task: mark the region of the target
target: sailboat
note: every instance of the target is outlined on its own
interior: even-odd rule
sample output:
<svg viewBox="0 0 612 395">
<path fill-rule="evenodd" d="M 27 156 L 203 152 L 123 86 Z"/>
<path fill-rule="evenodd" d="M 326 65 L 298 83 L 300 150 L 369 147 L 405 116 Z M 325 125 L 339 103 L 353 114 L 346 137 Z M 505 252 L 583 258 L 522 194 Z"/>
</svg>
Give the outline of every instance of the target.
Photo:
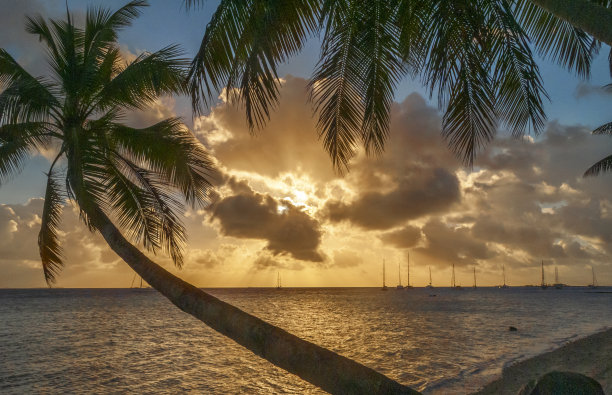
<svg viewBox="0 0 612 395">
<path fill-rule="evenodd" d="M 452 267 L 452 274 L 451 283 L 452 289 L 460 290 L 464 289 L 459 285 L 459 286 L 456 285 L 455 266 L 453 262 Z"/>
<path fill-rule="evenodd" d="M 277 284 L 276 289 L 280 290 L 282 288 L 280 272 L 277 272 Z"/>
<path fill-rule="evenodd" d="M 426 287 L 426 288 L 433 289 L 434 288 L 432 284 L 432 277 L 431 272 L 431 268 L 429 265 L 429 281 L 430 279 L 429 283 Z"/>
<path fill-rule="evenodd" d="M 590 288 L 598 288 L 597 282 L 594 271 L 594 269 L 592 266 L 592 283 L 587 286 Z"/>
<path fill-rule="evenodd" d="M 503 280 L 503 285 L 499 286 L 499 288 L 506 289 L 510 287 L 506 284 L 505 269 L 505 265 L 503 264 L 502 263 Z"/>
<path fill-rule="evenodd" d="M 403 290 L 404 287 L 402 286 L 401 281 L 401 264 L 402 263 L 398 262 L 398 278 L 399 283 L 396 287 L 397 290 Z"/>
<path fill-rule="evenodd" d="M 408 251 L 407 254 L 407 284 L 405 287 L 405 289 L 410 289 L 414 288 L 410 285 L 410 256 Z"/>
<path fill-rule="evenodd" d="M 477 287 L 476 278 L 476 274 L 475 267 L 474 265 L 473 271 L 473 275 L 474 279 L 473 288 L 476 289 Z"/>
<path fill-rule="evenodd" d="M 549 286 L 545 283 L 544 266 L 543 261 L 542 259 L 541 268 L 541 288 L 543 289 L 545 289 Z"/>
<path fill-rule="evenodd" d="M 559 268 L 555 267 L 555 283 L 552 285 L 557 289 L 562 289 L 564 286 L 564 284 L 560 283 L 559 280 L 558 273 L 558 269 Z"/>
<path fill-rule="evenodd" d="M 385 281 L 386 274 L 385 273 L 385 262 L 383 258 L 383 284 L 381 290 L 383 291 L 387 291 L 388 288 L 387 287 Z"/>
<path fill-rule="evenodd" d="M 137 273 L 134 273 L 134 275 L 131 284 L 130 289 L 146 289 L 149 287 L 143 287 L 143 281 L 142 277 L 138 276 L 140 278 L 140 282 L 139 286 L 135 287 L 134 284 L 135 278 L 136 280 Z"/>
</svg>

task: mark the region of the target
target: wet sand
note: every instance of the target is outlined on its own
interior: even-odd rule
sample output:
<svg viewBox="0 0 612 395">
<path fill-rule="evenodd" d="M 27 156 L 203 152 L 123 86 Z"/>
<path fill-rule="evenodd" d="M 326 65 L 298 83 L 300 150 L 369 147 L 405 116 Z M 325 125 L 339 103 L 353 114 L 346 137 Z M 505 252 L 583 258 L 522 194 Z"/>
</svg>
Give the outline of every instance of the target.
<svg viewBox="0 0 612 395">
<path fill-rule="evenodd" d="M 524 384 L 552 370 L 577 372 L 593 378 L 601 384 L 606 394 L 612 394 L 612 328 L 604 331 L 569 343 L 557 349 L 514 364 L 504 369 L 501 378 L 488 384 L 475 394 L 516 394 Z"/>
</svg>

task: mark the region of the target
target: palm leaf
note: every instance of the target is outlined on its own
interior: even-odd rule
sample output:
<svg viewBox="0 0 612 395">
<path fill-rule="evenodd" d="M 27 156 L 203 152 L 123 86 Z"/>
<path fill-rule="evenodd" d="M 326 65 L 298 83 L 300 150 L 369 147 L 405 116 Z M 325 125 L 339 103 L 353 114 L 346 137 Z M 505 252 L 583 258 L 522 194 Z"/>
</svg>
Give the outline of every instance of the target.
<svg viewBox="0 0 612 395">
<path fill-rule="evenodd" d="M 108 148 L 115 150 L 127 158 L 152 170 L 170 186 L 179 190 L 190 205 L 202 204 L 206 202 L 210 184 L 208 180 L 211 176 L 215 169 L 204 148 L 178 118 L 169 118 L 147 128 L 138 129 L 115 123 L 92 123 L 89 130 L 95 133 L 106 133 L 104 138 L 114 146 Z"/>
<path fill-rule="evenodd" d="M 117 153 L 113 151 L 109 167 L 110 171 L 106 183 L 110 188 L 111 205 L 121 224 L 129 230 L 132 236 L 137 240 L 141 238 L 145 243 L 145 247 L 154 252 L 156 248 L 160 247 L 171 256 L 175 265 L 180 268 L 183 263 L 183 249 L 186 239 L 186 233 L 181 221 L 176 213 L 185 211 L 183 205 L 169 194 L 165 192 L 168 188 L 162 180 L 158 178 L 156 173 L 144 169 Z"/>
<path fill-rule="evenodd" d="M 171 45 L 153 53 L 144 53 L 140 55 L 104 86 L 97 96 L 96 101 L 96 108 L 103 109 L 115 106 L 131 109 L 142 109 L 153 102 L 159 95 L 185 92 L 185 68 L 189 62 L 179 57 L 183 53 L 177 45 Z"/>
<path fill-rule="evenodd" d="M 612 122 L 608 123 L 607 123 L 597 128 L 592 132 L 593 134 L 602 135 L 612 135 Z"/>
<path fill-rule="evenodd" d="M 331 157 L 334 168 L 341 173 L 348 169 L 348 163 L 354 155 L 358 139 L 362 138 L 362 127 L 361 122 L 364 118 L 365 111 L 362 93 L 364 85 L 362 75 L 363 61 L 366 57 L 358 43 L 360 30 L 359 18 L 360 12 L 359 2 L 340 1 L 336 2 L 326 2 L 323 7 L 322 18 L 327 24 L 320 61 L 309 84 L 310 91 L 315 110 L 319 115 L 317 127 L 325 149 Z"/>
<path fill-rule="evenodd" d="M 4 182 L 11 176 L 19 172 L 23 166 L 25 161 L 30 155 L 34 151 L 47 147 L 53 134 L 49 129 L 49 125 L 43 122 L 30 122 L 32 123 L 12 124 L 7 124 L 0 127 L 0 185 Z"/>
<path fill-rule="evenodd" d="M 47 176 L 47 184 L 43 209 L 41 220 L 41 228 L 38 237 L 39 250 L 46 282 L 50 285 L 54 283 L 58 274 L 63 266 L 62 254 L 63 254 L 58 238 L 58 233 L 62 210 L 64 204 L 62 195 L 60 191 L 60 187 L 52 166 Z"/>
<path fill-rule="evenodd" d="M 521 136 L 527 130 L 532 130 L 537 134 L 543 129 L 546 119 L 542 98 L 549 98 L 543 87 L 542 79 L 529 47 L 529 41 L 527 35 L 517 23 L 508 2 L 504 0 L 497 2 L 491 2 L 491 35 L 494 41 L 492 51 L 495 58 L 495 69 L 493 75 L 493 84 L 496 88 L 496 102 L 497 114 L 512 128 L 513 136 Z"/>
<path fill-rule="evenodd" d="M 515 12 L 518 22 L 526 31 L 540 54 L 576 73 L 583 78 L 590 75 L 592 59 L 596 53 L 597 45 L 587 33 L 527 0 L 517 0 Z"/>
<path fill-rule="evenodd" d="M 394 95 L 394 91 L 400 78 L 405 74 L 405 68 L 398 51 L 399 43 L 398 39 L 399 31 L 395 22 L 395 9 L 392 2 L 385 0 L 373 0 L 364 3 L 363 18 L 362 20 L 366 27 L 359 36 L 358 44 L 363 50 L 365 64 L 363 68 L 363 82 L 364 112 L 362 126 L 362 139 L 367 154 L 374 153 L 380 154 L 384 149 L 384 145 L 389 133 L 389 114 Z"/>
<path fill-rule="evenodd" d="M 199 113 L 202 104 L 207 104 L 214 100 L 214 95 L 225 86 L 230 99 L 236 99 L 245 106 L 248 124 L 252 128 L 262 126 L 269 117 L 271 108 L 278 103 L 279 82 L 276 69 L 278 64 L 285 61 L 301 49 L 306 39 L 315 30 L 318 12 L 318 2 L 313 0 L 297 0 L 289 2 L 282 2 L 271 0 L 256 0 L 240 2 L 224 0 L 219 5 L 208 26 L 199 50 L 192 63 L 189 75 L 189 90 L 191 94 L 194 110 Z"/>
<path fill-rule="evenodd" d="M 16 123 L 47 120 L 50 114 L 54 113 L 59 102 L 51 92 L 55 86 L 42 79 L 35 78 L 19 65 L 5 50 L 0 48 L 0 85 L 4 85 L 5 89 L 0 94 L 0 125 L 4 123 Z"/>
<path fill-rule="evenodd" d="M 599 161 L 593 165 L 585 172 L 583 176 L 586 177 L 592 176 L 596 176 L 603 172 L 608 172 L 612 171 L 612 155 L 610 155 L 605 158 Z"/>
</svg>

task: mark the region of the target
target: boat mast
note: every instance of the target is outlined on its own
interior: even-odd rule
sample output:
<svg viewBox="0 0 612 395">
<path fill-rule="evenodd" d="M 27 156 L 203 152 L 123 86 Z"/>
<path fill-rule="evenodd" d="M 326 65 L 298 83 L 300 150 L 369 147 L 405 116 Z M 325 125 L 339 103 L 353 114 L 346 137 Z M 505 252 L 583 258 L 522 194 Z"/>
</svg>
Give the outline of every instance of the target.
<svg viewBox="0 0 612 395">
<path fill-rule="evenodd" d="M 429 278 L 430 276 L 429 286 L 432 286 L 432 277 L 431 272 L 431 268 L 429 265 Z"/>
<path fill-rule="evenodd" d="M 473 269 L 474 283 L 473 288 L 477 288 L 476 280 L 476 276 L 475 265 Z"/>
<path fill-rule="evenodd" d="M 407 286 L 410 287 L 410 258 L 409 251 L 407 251 Z"/>
<path fill-rule="evenodd" d="M 506 284 L 505 270 L 505 266 L 506 265 L 502 264 L 503 280 L 503 285 L 505 288 Z"/>
<path fill-rule="evenodd" d="M 280 289 L 281 287 L 281 278 L 279 270 L 277 273 L 277 289 Z"/>
<path fill-rule="evenodd" d="M 559 268 L 555 267 L 555 284 L 558 284 L 559 283 L 558 274 L 558 269 Z"/>
<path fill-rule="evenodd" d="M 401 263 L 402 262 L 398 261 L 398 272 L 399 284 L 400 288 L 402 286 L 401 279 Z"/>
<path fill-rule="evenodd" d="M 454 288 L 456 287 L 455 274 L 455 266 L 453 262 L 452 265 L 452 280 L 451 278 L 452 287 Z"/>
<path fill-rule="evenodd" d="M 142 288 L 142 283 L 143 281 L 142 277 L 140 277 L 140 288 Z"/>
<path fill-rule="evenodd" d="M 541 286 L 544 287 L 545 285 L 544 268 L 543 260 L 542 259 L 541 268 Z"/>
<path fill-rule="evenodd" d="M 385 261 L 383 257 L 383 288 L 387 287 L 386 286 L 385 281 Z"/>
</svg>

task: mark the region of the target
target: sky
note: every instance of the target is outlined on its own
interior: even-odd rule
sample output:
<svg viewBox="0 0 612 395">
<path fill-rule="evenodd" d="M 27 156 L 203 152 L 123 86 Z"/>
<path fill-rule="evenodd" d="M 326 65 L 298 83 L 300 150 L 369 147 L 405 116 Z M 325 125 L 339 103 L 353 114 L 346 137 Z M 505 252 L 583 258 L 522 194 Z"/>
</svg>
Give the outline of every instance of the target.
<svg viewBox="0 0 612 395">
<path fill-rule="evenodd" d="M 543 134 L 514 140 L 506 130 L 499 130 L 496 139 L 476 159 L 474 169 L 467 169 L 449 152 L 440 136 L 441 113 L 417 80 L 401 80 L 391 112 L 391 134 L 383 156 L 372 158 L 359 153 L 352 162 L 350 172 L 339 177 L 317 136 L 311 105 L 307 101 L 306 86 L 319 54 L 318 40 L 314 37 L 301 54 L 280 67 L 282 101 L 265 128 L 251 136 L 242 110 L 221 99 L 202 116 L 194 117 L 187 97 L 162 97 L 148 110 L 130 114 L 127 123 L 142 127 L 172 116 L 180 116 L 216 160 L 219 171 L 210 205 L 182 213 L 189 237 L 183 270 L 174 269 L 169 258 L 160 254 L 153 259 L 184 279 L 200 287 L 246 287 L 275 286 L 277 273 L 281 273 L 283 285 L 291 287 L 378 286 L 382 283 L 382 264 L 386 262 L 388 286 L 398 284 L 398 268 L 405 285 L 409 252 L 411 285 L 427 285 L 431 266 L 434 286 L 449 286 L 454 263 L 459 285 L 472 286 L 472 270 L 476 270 L 479 285 L 500 285 L 503 265 L 509 285 L 539 284 L 542 259 L 550 282 L 557 266 L 562 283 L 587 285 L 594 267 L 600 284 L 612 284 L 612 174 L 583 179 L 582 173 L 596 161 L 612 153 L 612 137 L 590 135 L 592 129 L 612 120 L 612 96 L 600 87 L 611 82 L 605 47 L 595 62 L 591 80 L 583 81 L 546 59 L 538 59 L 550 101 L 545 105 L 549 121 Z M 21 174 L 0 186 L 0 288 L 45 287 L 37 245 L 49 153 L 34 154 Z M 135 276 L 129 267 L 113 253 L 100 236 L 88 231 L 70 204 L 64 211 L 60 238 L 66 253 L 65 268 L 58 278 L 58 287 L 128 287 Z M 178 42 L 189 58 L 195 54 L 216 2 L 205 2 L 204 8 L 187 12 L 180 1 L 153 1 L 138 20 L 118 36 L 123 54 L 128 58 Z M 65 17 L 65 0 L 2 0 L 3 11 L 0 15 L 0 48 L 4 48 L 35 76 L 47 74 L 44 50 L 35 38 L 24 31 L 24 16 L 38 13 L 50 17 Z M 68 5 L 77 17 L 84 15 L 87 6 L 101 2 L 69 0 Z M 116 9 L 125 2 L 103 1 L 105 7 Z"/>
</svg>

